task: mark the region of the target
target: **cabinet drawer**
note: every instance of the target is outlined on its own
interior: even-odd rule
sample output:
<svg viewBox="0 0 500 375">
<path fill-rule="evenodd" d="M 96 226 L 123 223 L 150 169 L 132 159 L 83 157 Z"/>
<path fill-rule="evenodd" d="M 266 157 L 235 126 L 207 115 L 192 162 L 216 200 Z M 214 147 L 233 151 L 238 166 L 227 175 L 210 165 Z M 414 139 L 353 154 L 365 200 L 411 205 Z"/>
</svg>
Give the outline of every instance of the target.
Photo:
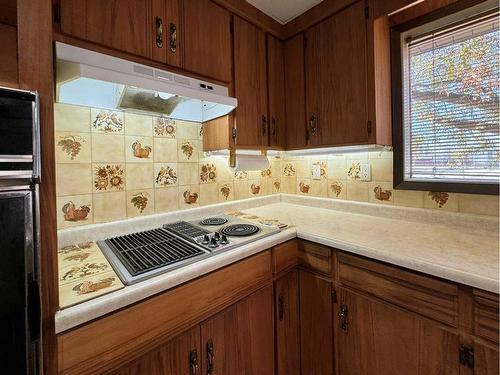
<svg viewBox="0 0 500 375">
<path fill-rule="evenodd" d="M 339 263 L 338 267 L 339 279 L 342 285 L 364 292 L 419 314 L 455 327 L 458 325 L 458 286 L 454 284 L 400 269 L 396 267 L 387 265 L 357 257 L 339 253 L 338 258 Z"/>
<path fill-rule="evenodd" d="M 474 306 L 474 333 L 478 336 L 498 343 L 499 339 L 499 295 L 475 289 L 473 292 Z"/>
<path fill-rule="evenodd" d="M 309 269 L 326 275 L 331 276 L 333 267 L 332 256 L 332 249 L 326 246 L 305 241 L 299 241 L 299 249 L 298 253 L 299 257 L 299 265 L 305 267 Z"/>
<path fill-rule="evenodd" d="M 274 247 L 272 251 L 273 267 L 273 272 L 276 274 L 286 269 L 291 268 L 297 265 L 298 259 L 298 243 L 295 239 Z"/>
</svg>

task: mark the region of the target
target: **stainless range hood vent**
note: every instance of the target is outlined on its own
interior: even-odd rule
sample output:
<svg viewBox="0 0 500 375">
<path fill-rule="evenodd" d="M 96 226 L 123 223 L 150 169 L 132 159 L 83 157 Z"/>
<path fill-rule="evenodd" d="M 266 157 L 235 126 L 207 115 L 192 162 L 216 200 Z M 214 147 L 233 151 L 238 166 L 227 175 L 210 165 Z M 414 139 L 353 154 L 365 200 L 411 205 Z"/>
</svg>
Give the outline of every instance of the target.
<svg viewBox="0 0 500 375">
<path fill-rule="evenodd" d="M 229 96 L 227 87 L 222 86 L 165 71 L 95 52 L 56 42 L 56 102 L 70 104 L 114 110 L 120 110 L 166 116 L 176 119 L 189 121 L 204 122 L 229 114 L 237 105 L 237 100 Z"/>
</svg>

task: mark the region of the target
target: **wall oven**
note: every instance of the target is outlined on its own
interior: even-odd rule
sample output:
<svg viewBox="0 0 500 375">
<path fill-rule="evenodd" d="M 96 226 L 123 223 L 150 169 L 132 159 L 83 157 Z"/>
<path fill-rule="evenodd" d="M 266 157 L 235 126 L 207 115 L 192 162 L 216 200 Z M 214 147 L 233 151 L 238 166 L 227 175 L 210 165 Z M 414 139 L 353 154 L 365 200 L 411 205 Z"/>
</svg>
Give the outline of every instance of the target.
<svg viewBox="0 0 500 375">
<path fill-rule="evenodd" d="M 39 285 L 39 234 L 38 185 L 40 181 L 40 155 L 39 132 L 38 97 L 37 93 L 0 87 L 0 258 L 0 325 L 2 334 L 0 336 L 0 359 L 5 373 L 14 374 L 40 374 L 41 363 L 40 346 L 41 309 Z"/>
</svg>

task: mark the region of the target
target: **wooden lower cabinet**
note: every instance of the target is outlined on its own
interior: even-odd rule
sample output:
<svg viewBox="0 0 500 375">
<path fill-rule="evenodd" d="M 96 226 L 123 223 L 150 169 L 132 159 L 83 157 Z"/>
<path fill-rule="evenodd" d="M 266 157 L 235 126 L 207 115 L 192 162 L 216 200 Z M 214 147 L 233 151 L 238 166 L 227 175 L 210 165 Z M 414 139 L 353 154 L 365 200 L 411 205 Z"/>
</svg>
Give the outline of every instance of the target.
<svg viewBox="0 0 500 375">
<path fill-rule="evenodd" d="M 474 350 L 474 367 L 473 372 L 465 372 L 466 374 L 481 375 L 498 375 L 500 371 L 499 370 L 500 357 L 499 356 L 498 346 L 491 345 L 487 345 L 480 342 L 476 341 L 473 348 Z"/>
<path fill-rule="evenodd" d="M 200 334 L 199 327 L 196 327 L 183 334 L 141 357 L 130 364 L 128 364 L 116 371 L 112 372 L 113 375 L 201 375 L 199 362 L 200 358 Z"/>
<path fill-rule="evenodd" d="M 336 317 L 335 328 L 337 335 L 338 375 L 416 375 L 420 374 L 433 375 L 458 375 L 460 368 L 458 359 L 459 347 L 459 335 L 455 332 L 446 330 L 435 324 L 416 317 L 411 313 L 396 309 L 385 303 L 376 301 L 347 290 L 340 288 L 340 297 L 336 307 Z"/>
<path fill-rule="evenodd" d="M 298 271 L 294 270 L 289 272 L 275 281 L 275 317 L 276 347 L 276 371 L 277 375 L 300 375 L 300 355 L 299 316 Z"/>
<path fill-rule="evenodd" d="M 202 364 L 202 370 L 200 374 L 209 375 L 232 375 L 236 374 L 247 375 L 272 375 L 274 371 L 273 353 L 274 349 L 273 320 L 273 307 L 272 303 L 273 297 L 272 286 L 268 286 L 246 298 L 205 322 L 201 326 Z"/>
<path fill-rule="evenodd" d="M 299 270 L 300 322 L 301 352 L 301 370 L 303 375 L 333 375 L 333 337 L 332 314 L 332 283 L 323 277 L 305 270 Z"/>
</svg>

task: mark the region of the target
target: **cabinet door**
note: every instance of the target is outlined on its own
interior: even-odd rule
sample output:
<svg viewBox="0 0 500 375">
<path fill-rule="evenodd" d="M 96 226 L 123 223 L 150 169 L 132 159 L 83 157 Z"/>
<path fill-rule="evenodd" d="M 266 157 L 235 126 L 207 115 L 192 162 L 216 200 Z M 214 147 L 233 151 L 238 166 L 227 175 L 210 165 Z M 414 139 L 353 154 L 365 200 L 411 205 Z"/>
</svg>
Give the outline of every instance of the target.
<svg viewBox="0 0 500 375">
<path fill-rule="evenodd" d="M 150 39 L 152 46 L 152 58 L 160 62 L 173 66 L 180 67 L 183 49 L 182 34 L 180 22 L 180 7 L 179 0 L 151 0 L 151 30 L 152 36 Z"/>
<path fill-rule="evenodd" d="M 231 49 L 230 16 L 229 12 L 209 0 L 182 0 L 183 12 L 183 30 L 184 34 L 183 38 L 184 48 L 184 69 L 225 82 L 231 82 Z"/>
<path fill-rule="evenodd" d="M 368 139 L 367 122 L 367 113 L 366 50 L 366 33 L 364 1 L 359 1 L 307 31 L 306 63 L 307 101 L 307 113 L 309 145 L 344 145 L 366 143 Z"/>
<path fill-rule="evenodd" d="M 275 147 L 284 147 L 285 143 L 285 100 L 284 102 L 285 90 L 284 63 L 284 49 L 283 42 L 268 34 L 267 39 L 268 76 L 269 112 L 269 145 Z"/>
<path fill-rule="evenodd" d="M 273 352 L 274 343 L 273 326 L 273 296 L 272 287 L 268 286 L 244 299 L 228 309 L 205 322 L 201 326 L 202 362 L 202 375 L 256 375 L 272 375 L 274 371 Z"/>
<path fill-rule="evenodd" d="M 284 46 L 285 62 L 285 96 L 286 118 L 286 146 L 290 149 L 304 147 L 306 146 L 306 110 L 305 73 L 304 38 L 304 34 L 298 34 L 298 35 L 286 41 Z"/>
<path fill-rule="evenodd" d="M 341 288 L 339 302 L 336 306 L 336 319 L 335 328 L 339 375 L 417 375 L 421 374 L 432 375 L 459 375 L 458 355 L 459 351 L 459 338 L 457 333 L 444 330 L 440 325 L 419 319 L 412 314 L 396 309 L 385 303 L 377 302 Z"/>
<path fill-rule="evenodd" d="M 333 337 L 332 314 L 332 287 L 331 282 L 315 274 L 303 270 L 299 271 L 300 317 L 301 357 L 301 374 L 328 375 L 333 374 Z"/>
<path fill-rule="evenodd" d="M 235 75 L 234 79 L 235 93 L 238 100 L 238 106 L 235 113 L 237 133 L 236 146 L 259 147 L 267 144 L 267 97 L 266 62 L 266 45 L 264 32 L 241 18 L 234 16 L 234 63 Z"/>
<path fill-rule="evenodd" d="M 150 20 L 148 16 L 150 9 L 150 0 L 87 0 L 83 1 L 77 0 L 61 0 L 61 32 L 82 39 L 119 50 L 146 57 L 151 57 L 151 45 L 150 40 L 151 36 Z"/>
<path fill-rule="evenodd" d="M 201 374 L 200 337 L 200 328 L 197 326 L 194 328 L 141 357 L 133 362 L 112 373 L 114 375 L 142 375 L 146 374 L 151 375 L 197 375 Z"/>
<path fill-rule="evenodd" d="M 299 328 L 298 270 L 295 270 L 288 273 L 275 282 L 275 310 L 276 332 L 276 344 L 277 348 L 276 353 L 277 375 L 300 375 L 300 353 Z"/>
<path fill-rule="evenodd" d="M 473 375 L 499 375 L 499 362 L 500 358 L 499 355 L 498 346 L 495 347 L 486 345 L 476 341 L 474 344 L 474 368 Z"/>
</svg>

